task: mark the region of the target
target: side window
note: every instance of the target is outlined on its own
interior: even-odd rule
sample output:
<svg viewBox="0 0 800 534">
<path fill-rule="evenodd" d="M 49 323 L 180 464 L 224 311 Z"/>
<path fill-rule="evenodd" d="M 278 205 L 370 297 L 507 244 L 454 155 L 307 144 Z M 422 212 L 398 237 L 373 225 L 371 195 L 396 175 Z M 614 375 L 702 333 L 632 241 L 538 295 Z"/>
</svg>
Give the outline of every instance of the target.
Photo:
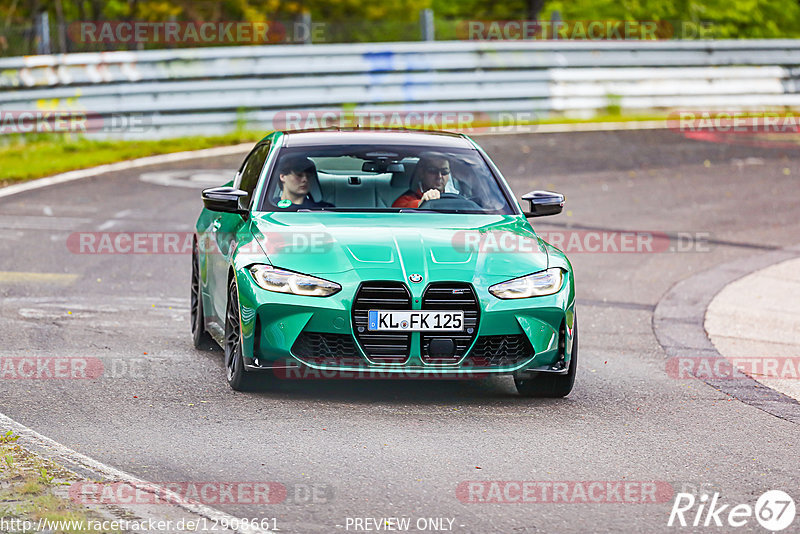
<svg viewBox="0 0 800 534">
<path fill-rule="evenodd" d="M 239 189 L 249 192 L 245 200 L 249 205 L 263 167 L 270 149 L 270 144 L 268 142 L 259 146 L 247 159 L 242 169 L 239 181 Z"/>
</svg>

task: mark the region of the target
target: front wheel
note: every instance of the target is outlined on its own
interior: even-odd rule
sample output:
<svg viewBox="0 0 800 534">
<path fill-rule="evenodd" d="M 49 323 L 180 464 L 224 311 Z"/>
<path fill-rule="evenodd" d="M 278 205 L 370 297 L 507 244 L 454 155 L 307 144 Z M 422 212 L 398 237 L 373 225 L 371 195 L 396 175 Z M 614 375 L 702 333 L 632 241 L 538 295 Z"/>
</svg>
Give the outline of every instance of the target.
<svg viewBox="0 0 800 534">
<path fill-rule="evenodd" d="M 205 328 L 205 316 L 203 308 L 202 296 L 200 282 L 199 257 L 196 244 L 192 256 L 191 295 L 190 303 L 191 321 L 191 327 L 194 347 L 200 350 L 210 350 L 214 348 L 216 344 Z"/>
<path fill-rule="evenodd" d="M 572 390 L 574 385 L 578 362 L 578 327 L 577 318 L 575 318 L 573 343 L 569 371 L 565 374 L 536 373 L 526 376 L 515 375 L 514 379 L 517 390 L 520 395 L 526 397 L 551 398 L 566 397 Z"/>
<path fill-rule="evenodd" d="M 253 373 L 248 373 L 245 368 L 242 354 L 241 335 L 241 326 L 238 295 L 235 278 L 230 280 L 229 287 L 225 326 L 224 351 L 224 358 L 227 382 L 231 388 L 237 391 L 250 391 L 257 388 L 257 380 Z"/>
</svg>

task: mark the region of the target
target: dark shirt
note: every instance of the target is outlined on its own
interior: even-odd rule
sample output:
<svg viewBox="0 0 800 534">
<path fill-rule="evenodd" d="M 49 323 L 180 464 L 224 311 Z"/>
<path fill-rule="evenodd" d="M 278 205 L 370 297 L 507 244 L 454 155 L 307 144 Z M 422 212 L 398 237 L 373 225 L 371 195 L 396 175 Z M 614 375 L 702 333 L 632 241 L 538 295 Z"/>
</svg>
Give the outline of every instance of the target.
<svg viewBox="0 0 800 534">
<path fill-rule="evenodd" d="M 307 196 L 302 203 L 298 204 L 294 204 L 293 207 L 300 209 L 323 208 L 334 207 L 333 204 L 325 202 L 317 202 L 313 200 Z"/>
</svg>

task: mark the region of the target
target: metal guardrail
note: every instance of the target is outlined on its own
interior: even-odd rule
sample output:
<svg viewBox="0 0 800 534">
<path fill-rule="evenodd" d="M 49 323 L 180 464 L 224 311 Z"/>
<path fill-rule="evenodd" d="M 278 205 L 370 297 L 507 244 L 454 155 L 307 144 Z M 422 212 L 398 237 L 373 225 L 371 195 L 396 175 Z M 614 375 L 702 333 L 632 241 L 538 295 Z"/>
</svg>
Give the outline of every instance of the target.
<svg viewBox="0 0 800 534">
<path fill-rule="evenodd" d="M 276 114 L 288 110 L 333 109 L 464 111 L 494 114 L 528 112 L 541 118 L 555 114 L 587 117 L 613 108 L 631 111 L 689 109 L 754 109 L 800 107 L 800 40 L 741 41 L 635 41 L 620 42 L 488 41 L 290 46 L 257 46 L 75 54 L 0 58 L 0 110 L 70 109 L 103 115 L 138 114 L 148 118 L 146 131 L 116 132 L 127 137 L 153 137 L 229 131 L 245 120 L 250 128 L 269 129 Z"/>
</svg>

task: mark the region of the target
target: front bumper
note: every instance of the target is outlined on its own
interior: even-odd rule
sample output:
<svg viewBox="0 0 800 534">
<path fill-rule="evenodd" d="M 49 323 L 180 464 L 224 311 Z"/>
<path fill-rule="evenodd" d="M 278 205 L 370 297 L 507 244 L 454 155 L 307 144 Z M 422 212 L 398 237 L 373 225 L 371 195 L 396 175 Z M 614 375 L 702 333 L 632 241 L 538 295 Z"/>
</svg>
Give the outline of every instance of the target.
<svg viewBox="0 0 800 534">
<path fill-rule="evenodd" d="M 570 273 L 560 291 L 550 296 L 508 300 L 497 299 L 484 288 L 473 287 L 479 308 L 479 317 L 476 330 L 464 353 L 449 361 L 443 362 L 432 361 L 425 356 L 424 341 L 419 333 L 411 333 L 406 360 L 399 362 L 378 361 L 364 350 L 364 345 L 354 333 L 356 329 L 352 312 L 357 289 L 360 283 L 342 284 L 345 289 L 330 297 L 308 297 L 270 292 L 258 287 L 246 271 L 239 271 L 237 275 L 242 326 L 242 348 L 245 365 L 249 370 L 292 369 L 313 369 L 321 372 L 334 371 L 348 373 L 354 376 L 417 377 L 465 377 L 492 374 L 510 374 L 518 371 L 567 372 L 572 345 L 574 317 L 574 284 Z M 405 284 L 410 294 L 409 309 L 421 309 L 420 301 L 427 286 L 422 284 Z"/>
</svg>

